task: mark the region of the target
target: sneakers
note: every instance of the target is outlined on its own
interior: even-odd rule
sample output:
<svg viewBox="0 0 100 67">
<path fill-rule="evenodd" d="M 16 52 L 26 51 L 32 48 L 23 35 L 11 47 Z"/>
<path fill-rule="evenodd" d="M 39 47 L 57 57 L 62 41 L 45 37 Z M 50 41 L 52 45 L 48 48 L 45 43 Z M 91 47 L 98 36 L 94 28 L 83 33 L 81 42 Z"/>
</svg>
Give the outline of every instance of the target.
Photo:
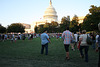
<svg viewBox="0 0 100 67">
<path fill-rule="evenodd" d="M 80 55 L 81 58 L 84 58 L 84 54 L 83 56 L 81 55 Z"/>
<path fill-rule="evenodd" d="M 66 57 L 65 60 L 70 60 L 70 58 Z"/>
<path fill-rule="evenodd" d="M 72 51 L 75 51 L 75 49 L 72 49 Z"/>
</svg>

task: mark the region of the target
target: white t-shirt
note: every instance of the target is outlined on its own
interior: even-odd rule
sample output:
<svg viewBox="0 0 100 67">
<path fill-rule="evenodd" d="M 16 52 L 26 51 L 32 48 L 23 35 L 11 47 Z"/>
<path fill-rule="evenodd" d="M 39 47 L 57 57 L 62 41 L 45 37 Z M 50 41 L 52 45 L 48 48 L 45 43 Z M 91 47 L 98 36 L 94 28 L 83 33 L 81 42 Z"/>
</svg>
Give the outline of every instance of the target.
<svg viewBox="0 0 100 67">
<path fill-rule="evenodd" d="M 82 38 L 81 44 L 79 45 L 84 46 L 88 46 L 87 42 L 86 44 L 87 34 L 82 34 L 82 36 L 81 34 L 79 38 Z"/>
<path fill-rule="evenodd" d="M 78 34 L 74 34 L 75 38 L 75 42 L 79 41 L 77 40 L 78 36 Z"/>
<path fill-rule="evenodd" d="M 96 35 L 96 42 L 97 44 L 98 40 L 99 35 Z"/>
</svg>

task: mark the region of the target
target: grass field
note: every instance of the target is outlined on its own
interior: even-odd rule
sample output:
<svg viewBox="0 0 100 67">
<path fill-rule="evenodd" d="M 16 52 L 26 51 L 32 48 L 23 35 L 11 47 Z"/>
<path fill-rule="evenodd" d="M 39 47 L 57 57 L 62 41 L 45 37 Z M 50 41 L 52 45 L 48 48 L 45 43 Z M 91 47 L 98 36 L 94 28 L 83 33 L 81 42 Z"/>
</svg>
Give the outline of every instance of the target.
<svg viewBox="0 0 100 67">
<path fill-rule="evenodd" d="M 32 40 L 24 40 L 26 41 L 21 40 L 17 40 L 16 44 L 15 42 L 13 43 L 10 41 L 0 42 L 0 67 L 97 67 L 98 59 L 98 53 L 94 51 L 91 47 L 90 45 L 89 50 L 89 61 L 88 63 L 84 62 L 84 59 L 80 58 L 80 55 L 78 50 L 74 51 L 73 52 L 70 47 L 70 56 L 71 59 L 69 61 L 65 60 L 65 52 L 63 44 L 63 41 L 60 39 L 57 40 L 56 38 L 51 38 L 51 42 L 53 43 L 49 44 L 49 54 L 46 56 L 45 54 L 41 55 L 40 53 L 41 47 L 41 43 L 40 38 L 35 38 Z"/>
</svg>

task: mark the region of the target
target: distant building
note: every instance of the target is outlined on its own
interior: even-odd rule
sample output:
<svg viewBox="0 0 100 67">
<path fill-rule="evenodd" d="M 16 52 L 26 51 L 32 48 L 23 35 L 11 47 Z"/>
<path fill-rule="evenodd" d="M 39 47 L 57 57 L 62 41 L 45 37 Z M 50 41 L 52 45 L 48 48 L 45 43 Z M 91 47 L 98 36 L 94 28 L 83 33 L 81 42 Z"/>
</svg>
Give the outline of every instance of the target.
<svg viewBox="0 0 100 67">
<path fill-rule="evenodd" d="M 21 23 L 24 27 L 25 25 L 25 33 L 29 33 L 33 32 L 31 29 L 31 25 L 29 24 Z"/>
<path fill-rule="evenodd" d="M 83 21 L 85 17 L 83 15 L 82 17 L 78 17 L 79 21 L 79 23 L 83 23 Z"/>
<path fill-rule="evenodd" d="M 34 33 L 34 27 L 39 25 L 47 23 L 51 23 L 53 21 L 58 22 L 59 25 L 61 22 L 62 21 L 58 21 L 58 16 L 56 11 L 52 4 L 52 1 L 50 0 L 49 7 L 47 8 L 46 9 L 43 16 L 43 19 L 38 20 L 40 21 L 35 21 L 30 25 L 26 24 L 22 24 L 27 28 L 25 28 L 25 32 L 28 33 Z M 84 17 L 82 16 L 83 17 L 78 17 L 79 21 L 79 23 L 83 23 L 83 21 Z M 67 16 L 67 20 L 71 21 L 72 17 L 71 19 L 70 16 Z"/>
<path fill-rule="evenodd" d="M 47 23 L 51 23 L 53 21 L 60 23 L 62 22 L 58 21 L 58 18 L 57 13 L 55 9 L 52 5 L 52 1 L 50 0 L 49 7 L 47 8 L 46 9 L 43 16 L 43 19 L 42 19 L 38 21 L 33 22 L 33 25 L 32 23 L 31 26 L 31 30 L 32 28 L 34 32 L 34 28 L 35 26 L 36 25 L 36 26 Z M 35 22 L 36 24 L 35 25 L 34 24 Z"/>
<path fill-rule="evenodd" d="M 21 23 L 24 27 L 25 25 L 25 29 L 31 29 L 31 25 L 29 24 Z"/>
<path fill-rule="evenodd" d="M 82 24 L 85 17 L 86 16 L 80 16 L 82 17 L 78 17 L 79 22 L 78 20 L 79 25 L 81 22 Z M 71 22 L 72 20 L 74 18 L 71 18 Z"/>
<path fill-rule="evenodd" d="M 55 9 L 52 5 L 52 4 L 51 0 L 50 1 L 49 7 L 45 10 L 43 18 L 43 20 L 51 23 L 53 21 L 58 21 L 58 18 L 57 13 Z"/>
</svg>

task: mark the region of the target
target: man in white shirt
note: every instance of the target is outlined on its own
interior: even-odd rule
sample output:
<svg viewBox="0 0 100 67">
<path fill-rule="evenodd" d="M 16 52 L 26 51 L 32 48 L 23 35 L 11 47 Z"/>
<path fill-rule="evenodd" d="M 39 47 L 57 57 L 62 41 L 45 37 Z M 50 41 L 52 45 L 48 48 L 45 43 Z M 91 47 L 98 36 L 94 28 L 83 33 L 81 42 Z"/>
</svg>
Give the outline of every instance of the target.
<svg viewBox="0 0 100 67">
<path fill-rule="evenodd" d="M 76 45 L 77 47 L 78 38 L 77 40 L 78 36 L 78 35 L 75 31 L 74 34 L 75 40 L 74 49 Z"/>
</svg>

